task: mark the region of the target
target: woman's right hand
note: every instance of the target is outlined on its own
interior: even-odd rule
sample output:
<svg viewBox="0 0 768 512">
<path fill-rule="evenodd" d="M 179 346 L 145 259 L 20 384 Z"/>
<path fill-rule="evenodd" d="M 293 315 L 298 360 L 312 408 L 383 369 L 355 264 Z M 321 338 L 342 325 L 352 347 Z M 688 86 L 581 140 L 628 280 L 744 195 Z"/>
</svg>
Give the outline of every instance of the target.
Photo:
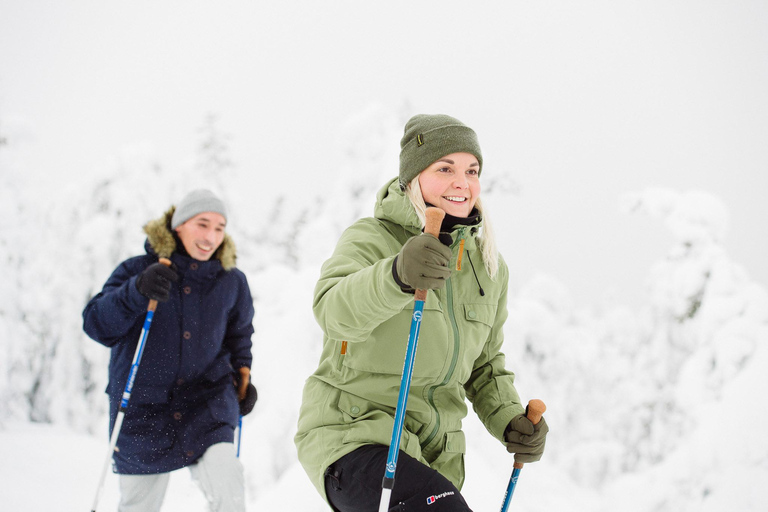
<svg viewBox="0 0 768 512">
<path fill-rule="evenodd" d="M 452 254 L 450 249 L 441 242 L 435 236 L 428 234 L 421 234 L 410 239 L 405 243 L 395 260 L 394 268 L 396 280 L 401 287 L 404 285 L 413 289 L 421 289 L 426 290 L 443 288 L 451 273 L 449 265 Z"/>
</svg>

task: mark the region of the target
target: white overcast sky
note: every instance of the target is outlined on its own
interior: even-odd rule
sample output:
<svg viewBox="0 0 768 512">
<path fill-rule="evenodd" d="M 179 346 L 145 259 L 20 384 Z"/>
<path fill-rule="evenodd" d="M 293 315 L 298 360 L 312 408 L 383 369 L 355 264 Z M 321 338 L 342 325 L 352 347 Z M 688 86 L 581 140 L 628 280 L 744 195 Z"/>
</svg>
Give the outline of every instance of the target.
<svg viewBox="0 0 768 512">
<path fill-rule="evenodd" d="M 760 282 L 768 285 L 768 200 L 768 1 L 386 1 L 204 1 L 0 0 L 0 137 L 26 152 L 24 162 L 50 185 L 98 177 L 107 161 L 127 146 L 149 142 L 165 165 L 189 159 L 196 149 L 197 131 L 208 113 L 219 115 L 221 129 L 231 134 L 233 159 L 250 178 L 242 190 L 260 199 L 279 190 L 320 193 L 337 182 L 329 177 L 338 165 L 338 128 L 349 118 L 374 103 L 409 113 L 446 113 L 457 117 L 478 131 L 485 158 L 484 175 L 505 174 L 519 184 L 520 193 L 511 197 L 516 218 L 495 219 L 512 233 L 505 253 L 520 281 L 537 269 L 560 277 L 579 298 L 594 299 L 606 282 L 622 280 L 636 288 L 650 264 L 668 251 L 671 240 L 659 222 L 629 218 L 617 212 L 620 194 L 650 187 L 709 191 L 723 199 L 732 217 L 726 248 Z"/>
</svg>

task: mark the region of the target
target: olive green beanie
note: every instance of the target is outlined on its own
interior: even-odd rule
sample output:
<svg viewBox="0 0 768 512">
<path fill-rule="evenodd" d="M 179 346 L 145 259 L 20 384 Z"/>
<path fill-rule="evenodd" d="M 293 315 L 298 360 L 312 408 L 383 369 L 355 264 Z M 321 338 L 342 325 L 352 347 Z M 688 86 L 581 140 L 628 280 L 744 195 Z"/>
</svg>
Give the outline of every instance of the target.
<svg viewBox="0 0 768 512">
<path fill-rule="evenodd" d="M 471 154 L 477 157 L 480 168 L 478 175 L 482 167 L 482 156 L 479 144 L 475 132 L 460 121 L 450 116 L 440 114 L 432 115 L 420 114 L 414 116 L 406 123 L 401 143 L 399 181 L 401 189 L 405 190 L 407 184 L 426 168 L 442 157 L 454 153 L 463 152 Z"/>
</svg>

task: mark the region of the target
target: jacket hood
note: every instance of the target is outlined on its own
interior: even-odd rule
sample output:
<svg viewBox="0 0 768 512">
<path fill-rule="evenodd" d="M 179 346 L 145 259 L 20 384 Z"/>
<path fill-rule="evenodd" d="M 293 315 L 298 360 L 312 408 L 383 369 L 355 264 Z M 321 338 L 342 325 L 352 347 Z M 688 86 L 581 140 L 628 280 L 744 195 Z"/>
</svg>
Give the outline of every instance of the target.
<svg viewBox="0 0 768 512">
<path fill-rule="evenodd" d="M 152 250 L 160 257 L 170 258 L 171 254 L 177 249 L 177 245 L 176 240 L 170 228 L 172 215 L 177 207 L 173 206 L 161 217 L 148 222 L 143 228 L 144 231 L 147 235 L 147 241 Z M 228 234 L 225 234 L 222 244 L 217 250 L 212 258 L 220 260 L 223 270 L 230 270 L 236 266 L 236 250 L 234 242 Z"/>
<path fill-rule="evenodd" d="M 417 234 L 422 231 L 422 226 L 420 221 L 413 206 L 405 194 L 400 188 L 399 179 L 396 177 L 387 182 L 377 193 L 377 199 L 374 211 L 374 217 L 378 219 L 390 221 L 401 226 L 410 232 Z"/>
</svg>

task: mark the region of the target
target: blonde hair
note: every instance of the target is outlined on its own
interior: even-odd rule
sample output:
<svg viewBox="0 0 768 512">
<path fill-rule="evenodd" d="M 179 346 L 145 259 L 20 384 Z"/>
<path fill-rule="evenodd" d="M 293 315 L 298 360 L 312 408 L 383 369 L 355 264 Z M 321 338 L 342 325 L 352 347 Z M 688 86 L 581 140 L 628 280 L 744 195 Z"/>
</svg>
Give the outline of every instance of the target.
<svg viewBox="0 0 768 512">
<path fill-rule="evenodd" d="M 477 238 L 477 240 L 484 266 L 491 279 L 495 279 L 499 266 L 499 256 L 495 236 L 489 216 L 483 207 L 481 199 L 478 196 L 475 206 L 481 214 L 482 220 L 482 226 Z M 423 228 L 426 223 L 426 205 L 420 187 L 417 175 L 406 187 L 405 194 L 410 201 Z"/>
</svg>

